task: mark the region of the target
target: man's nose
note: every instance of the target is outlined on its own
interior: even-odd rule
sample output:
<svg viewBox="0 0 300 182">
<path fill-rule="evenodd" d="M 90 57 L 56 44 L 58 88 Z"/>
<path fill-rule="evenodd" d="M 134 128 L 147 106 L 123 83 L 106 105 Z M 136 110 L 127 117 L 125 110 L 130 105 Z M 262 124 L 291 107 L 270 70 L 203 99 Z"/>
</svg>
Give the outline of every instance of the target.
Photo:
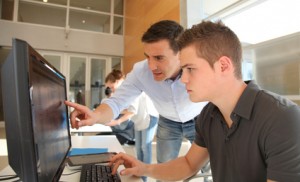
<svg viewBox="0 0 300 182">
<path fill-rule="evenodd" d="M 186 74 L 185 75 L 183 70 L 182 73 L 180 80 L 182 83 L 187 83 L 188 81 Z"/>
<path fill-rule="evenodd" d="M 157 68 L 157 64 L 156 66 L 155 61 L 150 58 L 148 58 L 148 65 L 151 71 L 152 70 L 156 70 Z"/>
</svg>

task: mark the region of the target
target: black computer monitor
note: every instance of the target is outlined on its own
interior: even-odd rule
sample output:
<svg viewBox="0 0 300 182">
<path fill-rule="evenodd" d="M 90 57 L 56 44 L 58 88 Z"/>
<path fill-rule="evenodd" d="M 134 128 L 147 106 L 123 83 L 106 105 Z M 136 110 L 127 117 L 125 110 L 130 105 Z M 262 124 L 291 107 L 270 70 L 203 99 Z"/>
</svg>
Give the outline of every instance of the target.
<svg viewBox="0 0 300 182">
<path fill-rule="evenodd" d="M 69 128 L 68 107 L 63 103 L 66 98 L 66 81 L 64 75 L 62 74 L 52 66 L 27 43 L 21 40 L 13 39 L 12 49 L 8 57 L 2 66 L 2 86 L 3 104 L 9 164 L 21 180 L 25 182 L 48 181 L 58 181 L 64 168 L 65 159 L 71 147 L 71 142 Z"/>
</svg>

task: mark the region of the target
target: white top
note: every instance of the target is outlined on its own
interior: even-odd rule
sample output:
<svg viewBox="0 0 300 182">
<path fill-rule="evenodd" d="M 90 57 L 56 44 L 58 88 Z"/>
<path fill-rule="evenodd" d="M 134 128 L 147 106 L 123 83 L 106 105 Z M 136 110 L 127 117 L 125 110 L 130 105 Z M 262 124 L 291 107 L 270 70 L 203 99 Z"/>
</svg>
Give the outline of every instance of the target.
<svg viewBox="0 0 300 182">
<path fill-rule="evenodd" d="M 156 117 L 160 116 L 159 115 L 152 102 L 150 98 L 143 92 L 129 107 L 127 110 L 134 113 L 135 114 L 131 119 L 135 124 L 135 130 L 140 131 L 145 129 L 148 128 L 148 127 L 150 123 L 150 115 Z"/>
<path fill-rule="evenodd" d="M 120 112 L 129 106 L 143 91 L 149 96 L 160 115 L 168 119 L 178 122 L 184 122 L 188 121 L 192 119 L 200 113 L 202 109 L 206 104 L 206 102 L 198 103 L 194 103 L 189 100 L 189 97 L 184 85 L 178 77 L 175 81 L 168 79 L 164 81 L 155 81 L 153 77 L 152 73 L 148 66 L 147 60 L 144 60 L 135 64 L 131 72 L 127 76 L 122 84 L 110 98 L 103 101 L 105 103 L 109 105 L 113 109 L 114 119 L 118 116 Z"/>
</svg>

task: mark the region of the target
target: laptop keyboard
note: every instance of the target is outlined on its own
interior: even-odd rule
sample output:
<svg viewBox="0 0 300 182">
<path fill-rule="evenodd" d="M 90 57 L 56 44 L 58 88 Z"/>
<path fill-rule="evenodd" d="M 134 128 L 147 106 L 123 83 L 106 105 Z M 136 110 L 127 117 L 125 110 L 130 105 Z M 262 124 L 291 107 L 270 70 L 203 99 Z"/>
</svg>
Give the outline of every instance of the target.
<svg viewBox="0 0 300 182">
<path fill-rule="evenodd" d="M 111 166 L 92 164 L 86 164 L 82 166 L 81 173 L 80 182 L 121 182 L 120 178 L 118 174 L 112 175 L 111 172 Z"/>
</svg>

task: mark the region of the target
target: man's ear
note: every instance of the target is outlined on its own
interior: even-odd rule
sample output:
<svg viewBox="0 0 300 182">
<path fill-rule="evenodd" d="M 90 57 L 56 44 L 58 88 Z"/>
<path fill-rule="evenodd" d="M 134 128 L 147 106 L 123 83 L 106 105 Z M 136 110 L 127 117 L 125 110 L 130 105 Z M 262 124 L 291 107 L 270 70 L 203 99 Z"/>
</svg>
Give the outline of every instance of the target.
<svg viewBox="0 0 300 182">
<path fill-rule="evenodd" d="M 226 73 L 230 71 L 232 71 L 233 67 L 231 59 L 226 56 L 223 56 L 218 59 L 220 60 L 218 60 L 221 73 Z"/>
</svg>

